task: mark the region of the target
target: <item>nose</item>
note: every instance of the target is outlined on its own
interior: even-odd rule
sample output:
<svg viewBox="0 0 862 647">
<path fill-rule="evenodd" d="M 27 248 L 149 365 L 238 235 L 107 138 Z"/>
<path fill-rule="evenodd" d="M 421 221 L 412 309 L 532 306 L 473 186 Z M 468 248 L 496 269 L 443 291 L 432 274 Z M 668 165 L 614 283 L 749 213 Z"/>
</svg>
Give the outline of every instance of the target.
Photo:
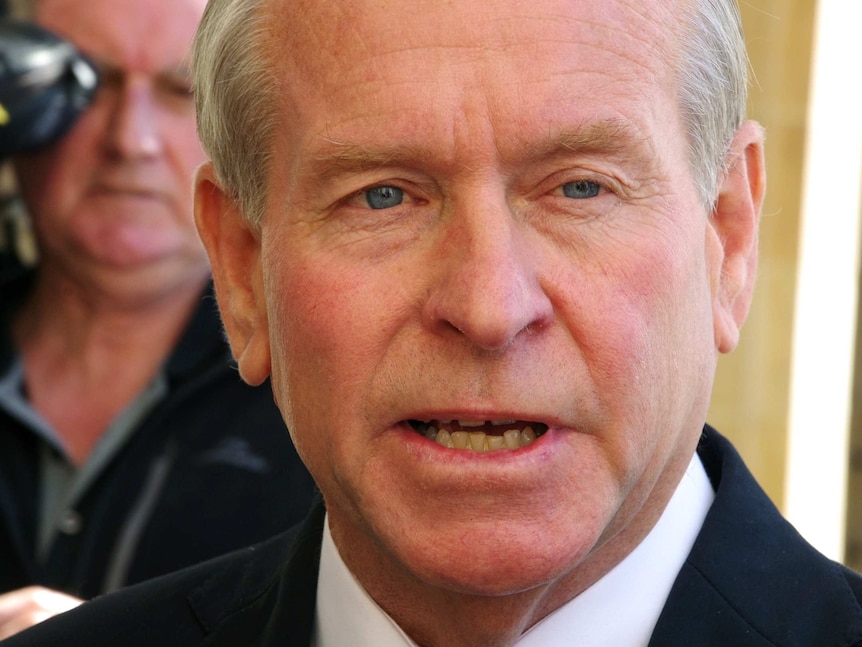
<svg viewBox="0 0 862 647">
<path fill-rule="evenodd" d="M 536 332 L 545 327 L 553 318 L 553 305 L 541 285 L 535 256 L 531 252 L 529 227 L 517 219 L 506 204 L 505 196 L 489 199 L 487 195 L 477 197 L 453 212 L 442 244 L 439 248 L 438 279 L 426 302 L 426 318 L 438 329 L 457 331 L 479 348 L 494 351 L 506 348 L 524 331 Z"/>
<path fill-rule="evenodd" d="M 145 82 L 127 81 L 114 89 L 114 98 L 107 135 L 107 146 L 112 153 L 120 157 L 132 159 L 143 159 L 155 157 L 161 153 L 162 141 L 159 130 L 158 112 L 151 88 Z"/>
</svg>

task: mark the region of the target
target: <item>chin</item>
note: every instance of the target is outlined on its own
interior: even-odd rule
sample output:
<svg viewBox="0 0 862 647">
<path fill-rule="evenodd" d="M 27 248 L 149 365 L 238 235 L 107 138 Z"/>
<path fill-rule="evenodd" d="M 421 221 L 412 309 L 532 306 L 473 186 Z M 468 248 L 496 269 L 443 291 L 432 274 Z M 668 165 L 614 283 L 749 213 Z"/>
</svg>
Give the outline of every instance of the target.
<svg viewBox="0 0 862 647">
<path fill-rule="evenodd" d="M 546 524 L 537 524 L 538 528 L 520 527 L 513 532 L 512 524 L 501 523 L 484 534 L 475 530 L 452 542 L 443 537 L 428 542 L 423 550 L 421 546 L 408 547 L 401 559 L 419 579 L 438 588 L 462 595 L 496 597 L 516 594 L 549 585 L 564 578 L 584 562 L 595 546 L 598 534 L 583 526 L 565 534 L 548 532 Z M 554 541 L 554 534 L 561 540 Z"/>
</svg>

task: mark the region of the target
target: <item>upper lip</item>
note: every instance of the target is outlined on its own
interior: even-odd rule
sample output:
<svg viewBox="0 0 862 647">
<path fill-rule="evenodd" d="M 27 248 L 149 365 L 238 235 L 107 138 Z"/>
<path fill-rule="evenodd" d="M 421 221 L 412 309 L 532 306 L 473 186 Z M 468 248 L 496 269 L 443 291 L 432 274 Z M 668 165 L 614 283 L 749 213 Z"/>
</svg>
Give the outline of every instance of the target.
<svg viewBox="0 0 862 647">
<path fill-rule="evenodd" d="M 421 433 L 425 434 L 430 431 L 436 432 L 445 430 L 451 433 L 458 431 L 473 433 L 478 432 L 493 435 L 501 435 L 510 430 L 522 431 L 529 429 L 539 435 L 543 434 L 549 427 L 544 423 L 531 420 L 487 421 L 470 421 L 462 419 L 453 421 L 440 421 L 436 420 L 426 421 L 409 420 L 408 422 L 412 428 Z"/>
<path fill-rule="evenodd" d="M 566 426 L 558 417 L 544 413 L 516 412 L 509 411 L 503 412 L 498 411 L 477 413 L 426 411 L 419 413 L 412 413 L 400 419 L 399 423 L 412 421 L 423 422 L 486 422 L 500 424 L 508 422 L 514 423 L 539 424 L 547 426 L 549 428 Z"/>
</svg>

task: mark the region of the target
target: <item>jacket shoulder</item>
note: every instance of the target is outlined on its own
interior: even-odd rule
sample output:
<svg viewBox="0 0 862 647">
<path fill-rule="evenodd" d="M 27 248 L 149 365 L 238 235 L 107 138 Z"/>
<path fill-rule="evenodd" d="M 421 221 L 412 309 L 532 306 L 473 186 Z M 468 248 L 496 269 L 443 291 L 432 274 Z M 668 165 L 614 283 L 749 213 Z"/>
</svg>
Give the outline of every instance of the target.
<svg viewBox="0 0 862 647">
<path fill-rule="evenodd" d="M 9 639 L 4 645 L 11 647 L 44 647 L 62 644 L 66 647 L 106 647 L 118 645 L 141 647 L 161 644 L 182 647 L 201 644 L 205 639 L 208 645 L 241 644 L 218 638 L 220 634 L 234 634 L 240 624 L 247 633 L 266 626 L 266 617 L 278 614 L 279 592 L 283 587 L 282 579 L 299 551 L 313 549 L 316 525 L 322 527 L 323 513 L 321 508 L 300 525 L 257 545 L 239 550 L 203 563 L 92 600 L 71 611 L 51 619 Z M 313 572 L 315 586 L 317 567 L 313 559 L 302 559 L 306 571 Z M 313 619 L 313 597 L 312 591 L 310 626 Z"/>
</svg>

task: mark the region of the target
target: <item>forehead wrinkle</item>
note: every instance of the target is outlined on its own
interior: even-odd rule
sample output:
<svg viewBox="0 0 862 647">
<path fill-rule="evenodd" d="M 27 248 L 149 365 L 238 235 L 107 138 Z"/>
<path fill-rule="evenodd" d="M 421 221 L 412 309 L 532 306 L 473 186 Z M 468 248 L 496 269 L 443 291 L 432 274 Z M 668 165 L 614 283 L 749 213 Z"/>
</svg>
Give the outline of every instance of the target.
<svg viewBox="0 0 862 647">
<path fill-rule="evenodd" d="M 560 126 L 550 125 L 545 137 L 530 140 L 514 135 L 505 146 L 498 139 L 497 148 L 502 164 L 509 168 L 537 164 L 543 161 L 562 158 L 595 156 L 607 159 L 624 159 L 627 166 L 631 167 L 648 165 L 655 161 L 657 154 L 653 141 L 633 121 L 617 118 L 606 118 L 570 126 L 564 124 Z"/>
<path fill-rule="evenodd" d="M 286 29 L 292 36 L 291 54 L 300 64 L 298 71 L 306 78 L 320 82 L 321 72 L 350 60 L 361 66 L 358 71 L 364 80 L 379 79 L 387 62 L 417 52 L 426 57 L 448 63 L 465 64 L 515 50 L 530 51 L 540 56 L 541 50 L 576 44 L 608 54 L 612 52 L 637 68 L 656 74 L 655 64 L 667 59 L 668 53 L 666 23 L 651 13 L 667 18 L 667 6 L 652 13 L 623 0 L 617 3 L 637 20 L 638 28 L 633 29 L 607 17 L 608 12 L 600 7 L 574 13 L 561 9 L 544 15 L 535 13 L 527 4 L 510 6 L 503 16 L 488 8 L 474 30 L 440 30 L 433 24 L 427 29 L 403 30 L 397 21 L 371 21 L 359 6 L 339 2 L 325 3 L 326 20 L 303 20 L 306 30 Z M 289 3 L 320 16 L 320 6 L 305 7 L 306 2 Z M 301 13 L 296 7 L 292 16 L 297 20 Z M 647 53 L 653 53 L 656 60 L 648 61 Z M 409 79 L 409 69 L 403 69 Z"/>
<path fill-rule="evenodd" d="M 584 155 L 624 156 L 632 161 L 648 162 L 656 156 L 651 141 L 637 126 L 628 120 L 610 118 L 580 125 L 570 129 L 558 131 L 549 130 L 547 136 L 537 141 L 512 140 L 508 152 L 495 135 L 495 148 L 502 164 L 513 166 L 571 154 Z M 369 171 L 386 167 L 402 166 L 416 168 L 432 166 L 434 157 L 431 151 L 423 145 L 406 142 L 380 145 L 368 145 L 345 142 L 322 137 L 327 146 L 309 155 L 310 163 L 303 174 L 325 179 L 357 172 Z M 469 170 L 476 167 L 463 158 L 457 167 Z"/>
</svg>

